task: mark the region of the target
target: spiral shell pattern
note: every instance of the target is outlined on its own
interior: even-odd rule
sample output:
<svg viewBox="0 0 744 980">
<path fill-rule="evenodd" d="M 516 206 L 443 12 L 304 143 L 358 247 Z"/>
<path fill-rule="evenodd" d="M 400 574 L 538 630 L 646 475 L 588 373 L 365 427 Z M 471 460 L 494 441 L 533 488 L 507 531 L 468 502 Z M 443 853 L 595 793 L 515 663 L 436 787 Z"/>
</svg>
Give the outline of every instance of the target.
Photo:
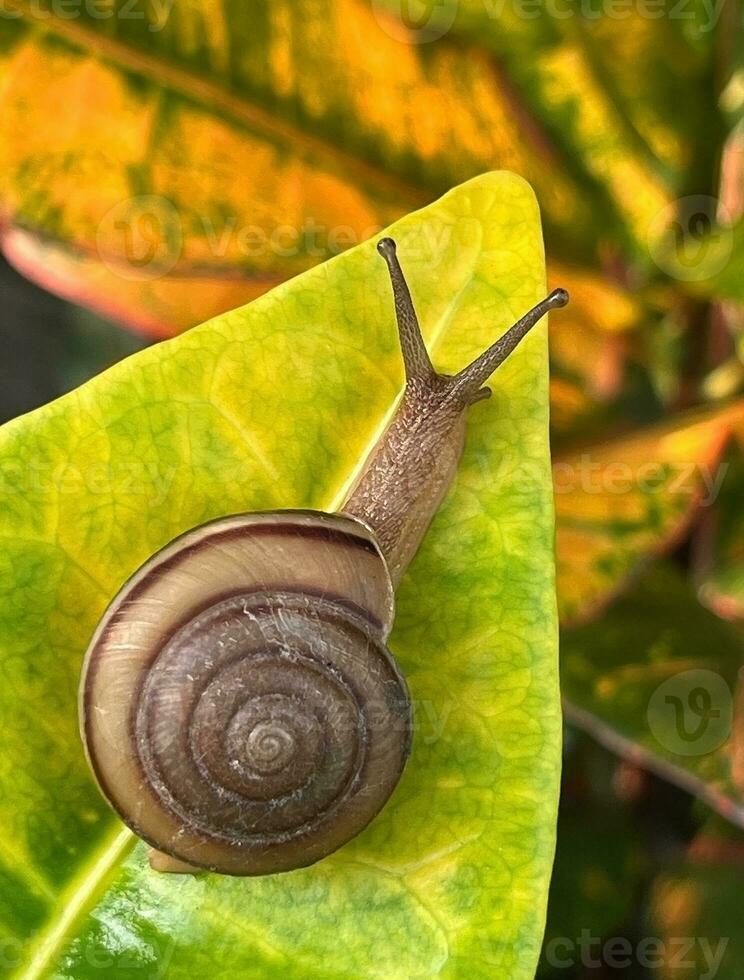
<svg viewBox="0 0 744 980">
<path fill-rule="evenodd" d="M 312 848 L 320 830 L 335 835 L 334 822 L 344 819 L 347 806 L 356 811 L 367 779 L 382 779 L 390 761 L 399 772 L 402 760 L 396 755 L 396 743 L 405 743 L 408 726 L 406 692 L 388 654 L 363 630 L 363 622 L 330 601 L 288 593 L 238 595 L 210 607 L 188 623 L 166 644 L 148 673 L 137 703 L 136 742 L 142 768 L 157 797 L 189 828 L 239 846 L 262 848 L 305 836 Z"/>
<path fill-rule="evenodd" d="M 199 529 L 139 573 L 115 603 L 89 650 L 83 694 L 83 729 L 89 757 L 105 794 L 132 829 L 160 850 L 190 864 L 234 874 L 263 874 L 311 864 L 353 838 L 383 806 L 399 779 L 410 748 L 411 714 L 406 684 L 383 641 L 391 611 L 384 573 L 362 527 L 348 520 L 304 515 L 282 516 L 284 530 L 270 540 L 251 514 L 235 538 L 225 537 L 225 522 Z M 312 546 L 313 558 L 325 567 L 322 582 L 297 582 L 299 551 Z M 165 608 L 170 585 L 193 586 L 184 609 L 179 587 L 179 610 Z M 284 562 L 288 586 L 278 587 L 277 571 L 260 559 L 271 543 L 271 563 Z M 192 585 L 195 576 L 213 581 L 207 596 Z M 374 582 L 374 600 L 360 602 Z M 235 557 L 249 573 L 236 574 Z M 123 732 L 126 750 L 115 750 Z M 215 575 L 215 555 L 224 575 Z"/>
</svg>

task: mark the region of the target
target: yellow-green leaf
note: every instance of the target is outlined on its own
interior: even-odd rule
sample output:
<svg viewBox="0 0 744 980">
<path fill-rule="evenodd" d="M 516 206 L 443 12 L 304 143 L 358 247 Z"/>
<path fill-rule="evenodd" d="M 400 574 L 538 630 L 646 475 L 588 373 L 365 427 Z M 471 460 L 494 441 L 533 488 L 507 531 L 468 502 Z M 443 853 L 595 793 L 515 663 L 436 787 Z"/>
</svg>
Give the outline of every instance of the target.
<svg viewBox="0 0 744 980">
<path fill-rule="evenodd" d="M 410 977 L 531 978 L 537 961 L 553 850 L 560 740 L 552 553 L 552 508 L 547 442 L 546 330 L 539 326 L 494 379 L 494 398 L 473 408 L 466 449 L 456 482 L 400 589 L 392 644 L 410 683 L 417 723 L 413 756 L 391 803 L 363 834 L 332 857 L 309 869 L 263 879 L 175 878 L 150 872 L 141 846 L 128 855 L 131 838 L 102 803 L 88 773 L 76 732 L 76 686 L 83 650 L 106 603 L 137 565 L 176 534 L 219 514 L 276 507 L 336 507 L 400 392 L 402 374 L 390 292 L 383 263 L 370 242 L 294 279 L 245 307 L 132 357 L 63 399 L 8 425 L 0 437 L 0 623 L 1 677 L 0 907 L 5 908 L 4 961 L 25 977 L 129 976 L 141 969 L 170 977 Z M 456 369 L 537 300 L 545 288 L 539 220 L 534 196 L 522 179 L 499 172 L 475 179 L 392 227 L 435 363 L 444 371 Z"/>
</svg>

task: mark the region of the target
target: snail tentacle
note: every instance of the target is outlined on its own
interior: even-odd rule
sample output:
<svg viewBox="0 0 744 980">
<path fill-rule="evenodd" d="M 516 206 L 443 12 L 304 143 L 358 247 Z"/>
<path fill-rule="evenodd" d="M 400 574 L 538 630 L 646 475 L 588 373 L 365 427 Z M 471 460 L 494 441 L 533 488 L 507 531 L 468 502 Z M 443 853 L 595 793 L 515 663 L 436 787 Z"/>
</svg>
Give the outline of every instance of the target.
<svg viewBox="0 0 744 980">
<path fill-rule="evenodd" d="M 377 245 L 378 251 L 387 264 L 394 295 L 395 310 L 406 378 L 407 382 L 419 381 L 424 383 L 433 384 L 436 379 L 436 373 L 429 356 L 423 337 L 408 285 L 397 257 L 397 249 L 395 241 L 390 238 L 382 238 Z"/>
</svg>

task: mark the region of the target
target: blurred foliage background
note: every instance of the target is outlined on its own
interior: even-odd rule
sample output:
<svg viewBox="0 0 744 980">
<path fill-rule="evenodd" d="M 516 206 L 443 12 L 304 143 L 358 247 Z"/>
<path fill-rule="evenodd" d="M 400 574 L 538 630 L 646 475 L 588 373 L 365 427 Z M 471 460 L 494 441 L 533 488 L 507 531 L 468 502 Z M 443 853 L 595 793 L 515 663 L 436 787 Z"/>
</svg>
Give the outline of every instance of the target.
<svg viewBox="0 0 744 980">
<path fill-rule="evenodd" d="M 389 221 L 485 169 L 511 168 L 532 182 L 542 206 L 550 282 L 570 289 L 573 304 L 550 325 L 562 674 L 567 723 L 561 817 L 542 978 L 744 976 L 744 934 L 739 899 L 744 861 L 744 696 L 741 676 L 744 609 L 744 158 L 742 10 L 737 0 L 432 0 L 262 0 L 247 7 L 236 1 L 59 3 L 52 0 L 5 0 L 0 17 L 0 192 L 3 361 L 0 410 L 6 419 L 41 404 L 157 337 L 171 335 L 237 305 L 364 238 Z"/>
</svg>

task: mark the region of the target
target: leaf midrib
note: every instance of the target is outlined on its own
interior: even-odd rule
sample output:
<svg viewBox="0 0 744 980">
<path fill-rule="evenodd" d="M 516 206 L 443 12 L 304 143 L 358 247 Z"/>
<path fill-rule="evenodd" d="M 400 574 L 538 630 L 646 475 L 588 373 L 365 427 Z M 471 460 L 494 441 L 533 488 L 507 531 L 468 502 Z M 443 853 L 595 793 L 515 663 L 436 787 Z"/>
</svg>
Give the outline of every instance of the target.
<svg viewBox="0 0 744 980">
<path fill-rule="evenodd" d="M 21 966 L 15 975 L 23 980 L 36 980 L 44 975 L 52 962 L 56 959 L 67 941 L 69 933 L 74 925 L 85 912 L 109 874 L 134 841 L 133 833 L 117 822 L 113 830 L 79 870 L 66 889 L 61 892 L 56 903 L 50 911 L 46 928 L 40 931 L 30 949 L 30 957 L 26 966 Z"/>
</svg>

